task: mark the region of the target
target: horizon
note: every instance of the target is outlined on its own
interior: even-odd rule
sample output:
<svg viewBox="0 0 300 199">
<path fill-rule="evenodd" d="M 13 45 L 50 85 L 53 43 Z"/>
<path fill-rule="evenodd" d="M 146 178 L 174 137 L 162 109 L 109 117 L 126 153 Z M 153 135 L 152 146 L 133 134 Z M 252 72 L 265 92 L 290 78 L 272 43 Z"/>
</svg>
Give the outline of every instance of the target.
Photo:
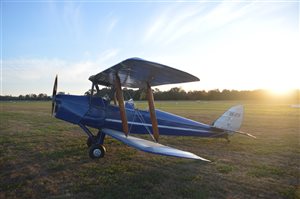
<svg viewBox="0 0 300 199">
<path fill-rule="evenodd" d="M 300 53 L 299 24 L 299 1 L 277 2 L 257 2 L 253 1 L 231 2 L 225 1 L 207 2 L 79 2 L 29 2 L 1 1 L 1 96 L 9 95 L 16 96 L 37 93 L 51 94 L 55 75 L 59 75 L 58 91 L 74 94 L 82 94 L 90 88 L 91 84 L 88 78 L 130 57 L 138 57 L 163 64 L 192 74 L 200 78 L 200 82 L 171 85 L 156 87 L 162 90 L 167 90 L 173 87 L 181 87 L 185 90 L 257 90 L 262 89 L 279 94 L 285 94 L 292 90 L 300 88 L 298 77 L 300 61 L 298 57 Z"/>
<path fill-rule="evenodd" d="M 154 91 L 154 96 L 156 92 L 155 89 L 158 89 L 159 92 L 168 92 L 173 88 L 178 88 L 183 91 L 187 94 L 190 92 L 204 92 L 208 93 L 214 91 L 216 91 L 222 94 L 224 91 L 235 92 L 251 92 L 255 93 L 256 92 L 260 92 L 262 98 L 267 97 L 271 97 L 275 99 L 281 99 L 295 97 L 298 99 L 294 99 L 299 102 L 299 97 L 300 89 L 293 89 L 283 92 L 276 92 L 266 89 L 243 90 L 237 90 L 233 89 L 229 90 L 230 89 L 225 89 L 219 90 L 221 89 L 201 90 L 186 90 L 183 88 L 179 86 L 180 87 L 172 87 L 169 89 L 165 90 L 161 90 L 157 87 L 152 88 Z M 25 93 L 27 94 L 7 95 L 0 95 L 0 97 L 11 97 L 15 98 L 35 95 L 38 96 L 39 94 L 46 95 L 46 97 L 52 97 L 52 94 L 42 93 Z M 72 95 L 74 94 L 63 91 L 59 91 L 57 92 L 63 94 L 68 95 Z M 142 89 L 125 88 L 127 89 L 123 91 L 126 93 L 126 91 L 131 90 L 136 91 Z M 90 88 L 83 93 L 77 95 L 85 95 L 85 92 L 90 91 Z M 100 90 L 110 87 L 102 87 L 101 85 Z"/>
</svg>

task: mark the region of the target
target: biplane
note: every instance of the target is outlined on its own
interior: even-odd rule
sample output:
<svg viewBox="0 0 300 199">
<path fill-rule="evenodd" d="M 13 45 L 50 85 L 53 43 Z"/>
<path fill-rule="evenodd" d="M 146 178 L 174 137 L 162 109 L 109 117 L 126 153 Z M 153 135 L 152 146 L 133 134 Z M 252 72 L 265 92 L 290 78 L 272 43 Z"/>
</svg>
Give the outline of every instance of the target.
<svg viewBox="0 0 300 199">
<path fill-rule="evenodd" d="M 175 136 L 222 137 L 228 139 L 228 136 L 237 133 L 254 137 L 253 135 L 238 131 L 242 123 L 244 110 L 242 105 L 232 107 L 210 125 L 202 123 L 160 110 L 155 108 L 153 92 L 151 87 L 170 84 L 199 81 L 201 80 L 195 76 L 168 66 L 138 58 L 130 58 L 119 63 L 95 75 L 90 76 L 89 79 L 92 83 L 91 91 L 90 95 L 77 96 L 73 95 L 57 94 L 57 75 L 55 79 L 52 98 L 52 114 L 57 118 L 77 125 L 83 129 L 87 136 L 87 145 L 89 148 L 89 156 L 93 159 L 104 157 L 106 150 L 103 144 L 106 136 L 107 135 L 120 141 L 131 147 L 135 148 L 142 151 L 161 155 L 209 161 L 209 160 L 189 152 L 160 144 L 159 139 L 159 135 Z M 122 86 L 123 87 L 142 89 L 146 92 L 149 110 L 140 110 L 136 108 L 132 100 L 124 101 Z M 99 86 L 111 87 L 112 92 L 111 96 L 107 97 L 98 96 Z M 153 140 L 149 140 L 143 139 L 133 136 L 133 134 L 150 134 Z M 98 133 L 92 133 L 91 128 L 97 129 Z"/>
</svg>

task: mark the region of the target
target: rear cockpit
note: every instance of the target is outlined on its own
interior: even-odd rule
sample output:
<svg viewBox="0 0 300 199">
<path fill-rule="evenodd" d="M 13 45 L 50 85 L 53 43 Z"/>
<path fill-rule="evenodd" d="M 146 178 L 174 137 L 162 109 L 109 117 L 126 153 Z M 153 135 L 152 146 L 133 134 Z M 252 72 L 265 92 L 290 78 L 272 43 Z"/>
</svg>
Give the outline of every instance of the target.
<svg viewBox="0 0 300 199">
<path fill-rule="evenodd" d="M 133 99 L 129 99 L 129 100 L 125 102 L 125 108 L 128 109 L 133 109 L 131 110 L 135 109 L 135 107 Z"/>
</svg>

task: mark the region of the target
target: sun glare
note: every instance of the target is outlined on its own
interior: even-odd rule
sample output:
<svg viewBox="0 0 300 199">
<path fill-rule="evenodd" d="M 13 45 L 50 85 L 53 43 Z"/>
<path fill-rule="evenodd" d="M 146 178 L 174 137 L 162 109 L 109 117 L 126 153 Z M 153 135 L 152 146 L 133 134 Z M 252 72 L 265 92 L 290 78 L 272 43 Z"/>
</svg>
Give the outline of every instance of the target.
<svg viewBox="0 0 300 199">
<path fill-rule="evenodd" d="M 272 88 L 268 89 L 268 90 L 271 95 L 280 96 L 284 97 L 285 96 L 290 95 L 293 91 L 293 89 L 289 88 L 282 87 L 278 87 L 276 88 Z"/>
<path fill-rule="evenodd" d="M 266 78 L 266 81 L 261 83 L 262 84 L 262 88 L 264 88 L 269 91 L 270 94 L 276 96 L 280 97 L 284 97 L 288 96 L 292 94 L 294 90 L 299 89 L 299 85 L 297 82 L 297 78 L 296 76 L 297 72 L 293 69 L 287 66 L 285 70 L 273 70 L 271 75 Z M 276 68 L 280 68 L 279 64 Z M 289 71 L 293 71 L 294 72 L 289 72 Z"/>
</svg>

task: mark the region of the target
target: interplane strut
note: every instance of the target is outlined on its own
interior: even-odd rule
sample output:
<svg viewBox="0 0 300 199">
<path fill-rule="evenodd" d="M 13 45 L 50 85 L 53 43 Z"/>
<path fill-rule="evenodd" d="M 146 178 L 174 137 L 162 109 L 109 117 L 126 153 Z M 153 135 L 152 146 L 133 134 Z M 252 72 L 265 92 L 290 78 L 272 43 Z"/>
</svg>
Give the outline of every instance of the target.
<svg viewBox="0 0 300 199">
<path fill-rule="evenodd" d="M 118 102 L 120 110 L 120 115 L 122 122 L 123 131 L 126 136 L 127 136 L 129 131 L 128 129 L 128 125 L 126 113 L 125 109 L 123 93 L 121 88 L 121 84 L 119 76 L 116 73 L 115 81 L 116 95 Z"/>
<path fill-rule="evenodd" d="M 147 83 L 147 96 L 149 108 L 150 116 L 152 124 L 153 133 L 154 139 L 155 137 L 156 142 L 158 142 L 159 134 L 158 124 L 155 111 L 154 100 L 153 93 L 151 87 L 149 83 Z"/>
</svg>

